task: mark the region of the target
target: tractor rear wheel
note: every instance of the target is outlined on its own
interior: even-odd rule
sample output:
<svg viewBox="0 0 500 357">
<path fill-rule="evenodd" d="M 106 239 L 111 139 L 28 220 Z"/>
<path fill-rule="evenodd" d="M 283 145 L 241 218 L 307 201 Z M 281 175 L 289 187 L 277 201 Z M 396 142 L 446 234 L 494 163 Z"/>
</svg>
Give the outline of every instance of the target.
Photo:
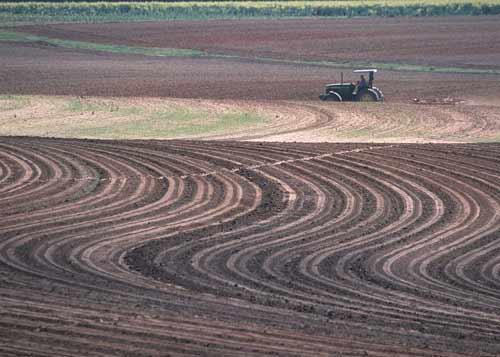
<svg viewBox="0 0 500 357">
<path fill-rule="evenodd" d="M 375 102 L 379 101 L 379 98 L 376 92 L 372 90 L 368 89 L 358 94 L 356 98 L 356 101 L 365 102 Z"/>
</svg>

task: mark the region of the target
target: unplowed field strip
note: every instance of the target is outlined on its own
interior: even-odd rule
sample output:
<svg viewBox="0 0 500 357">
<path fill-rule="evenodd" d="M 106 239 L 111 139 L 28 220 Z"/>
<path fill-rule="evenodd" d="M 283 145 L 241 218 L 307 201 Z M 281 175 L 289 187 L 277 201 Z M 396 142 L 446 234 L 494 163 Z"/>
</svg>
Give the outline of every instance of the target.
<svg viewBox="0 0 500 357">
<path fill-rule="evenodd" d="M 290 144 L 219 141 L 104 141 L 3 137 L 0 144 L 0 355 L 67 356 L 179 356 L 183 355 L 244 356 L 260 355 L 310 356 L 428 356 L 499 355 L 500 349 L 500 149 L 499 144 L 421 145 L 399 144 Z"/>
</svg>

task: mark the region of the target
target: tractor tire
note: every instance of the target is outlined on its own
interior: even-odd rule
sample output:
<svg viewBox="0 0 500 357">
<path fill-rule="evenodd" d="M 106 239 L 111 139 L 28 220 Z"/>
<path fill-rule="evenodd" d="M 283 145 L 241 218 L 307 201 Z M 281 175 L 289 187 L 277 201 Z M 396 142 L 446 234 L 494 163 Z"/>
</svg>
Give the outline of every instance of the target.
<svg viewBox="0 0 500 357">
<path fill-rule="evenodd" d="M 384 101 L 384 97 L 383 93 L 380 89 L 376 87 L 372 87 L 372 88 L 377 94 L 379 99 L 377 100 L 380 101 Z"/>
<path fill-rule="evenodd" d="M 324 100 L 329 101 L 340 102 L 342 101 L 342 97 L 338 93 L 334 92 L 329 92 L 328 95 L 325 95 Z"/>
<path fill-rule="evenodd" d="M 361 102 L 376 102 L 380 99 L 377 93 L 377 92 L 370 88 L 370 89 L 365 90 L 360 93 L 356 96 L 356 101 Z"/>
</svg>

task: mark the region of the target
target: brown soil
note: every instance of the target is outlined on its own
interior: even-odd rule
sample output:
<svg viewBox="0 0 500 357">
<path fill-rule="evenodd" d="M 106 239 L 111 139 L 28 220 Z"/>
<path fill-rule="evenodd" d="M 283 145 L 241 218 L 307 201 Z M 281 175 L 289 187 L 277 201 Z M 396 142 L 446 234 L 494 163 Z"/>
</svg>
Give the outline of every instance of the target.
<svg viewBox="0 0 500 357">
<path fill-rule="evenodd" d="M 500 140 L 500 106 L 445 102 L 441 103 L 380 103 L 335 103 L 318 101 L 271 101 L 149 98 L 46 96 L 11 96 L 0 98 L 0 136 L 31 136 L 102 139 L 184 139 L 299 142 L 337 142 L 420 143 L 483 142 Z M 258 117 L 258 121 L 244 120 L 232 125 L 224 125 L 224 115 L 237 113 L 242 118 L 252 115 Z M 198 113 L 195 119 L 189 119 L 190 113 Z M 189 126 L 195 126 L 197 130 L 183 130 Z M 215 130 L 209 127 L 217 123 Z"/>
<path fill-rule="evenodd" d="M 35 43 L 24 44 L 3 42 L 0 48 L 0 93 L 111 96 L 152 96 L 186 98 L 247 99 L 270 100 L 280 99 L 317 100 L 326 83 L 340 81 L 341 70 L 323 66 L 260 62 L 255 57 L 267 57 L 290 60 L 376 61 L 475 68 L 500 68 L 500 46 L 496 40 L 500 34 L 500 22 L 496 16 L 460 18 L 316 20 L 180 21 L 153 23 L 57 25 L 19 27 L 15 30 L 58 38 L 127 45 L 201 49 L 211 53 L 239 55 L 246 59 L 200 58 L 156 58 L 51 48 Z M 500 95 L 499 75 L 442 74 L 381 71 L 376 78 L 376 85 L 383 89 L 387 101 L 442 100 L 449 97 L 459 101 L 479 97 L 495 103 Z M 344 68 L 345 80 L 352 81 L 357 77 Z"/>
<path fill-rule="evenodd" d="M 0 237 L 0 340 L 1 356 L 27 355 L 116 356 L 219 355 L 429 356 L 498 355 L 500 351 L 498 292 L 500 288 L 498 242 L 500 226 L 499 145 L 407 145 L 307 144 L 165 141 L 87 141 L 5 137 L 0 139 Z"/>
<path fill-rule="evenodd" d="M 15 137 L 0 137 L 0 356 L 264 356 L 500 356 L 500 159 L 500 144 L 343 144 L 233 141 L 108 141 Z M 296 114 L 302 111 L 314 114 L 306 137 L 291 123 L 279 136 L 243 134 L 238 139 L 322 140 L 326 131 L 358 123 L 352 131 L 367 129 L 361 107 L 333 107 L 316 99 L 323 85 L 338 76 L 338 70 L 317 66 L 261 63 L 255 59 L 163 58 L 96 53 L 47 47 L 42 44 L 0 44 L 0 94 L 46 94 L 223 99 L 256 100 L 252 105 L 285 107 Z M 346 57 L 324 57 L 333 59 L 356 58 L 349 35 L 359 35 L 364 27 L 373 26 L 373 38 L 363 36 L 366 42 L 376 44 L 370 60 L 390 58 L 378 41 L 398 44 L 394 59 L 405 60 L 420 53 L 414 48 L 403 50 L 404 34 L 413 35 L 422 46 L 433 35 L 440 47 L 448 43 L 439 36 L 453 39 L 452 45 L 428 50 L 429 63 L 498 66 L 498 46 L 479 41 L 498 31 L 497 18 L 397 19 L 262 21 L 263 33 L 255 21 L 245 22 L 224 45 L 224 36 L 205 42 L 205 34 L 228 33 L 235 22 L 209 22 L 206 28 L 197 23 L 97 25 L 101 38 L 129 44 L 168 46 L 169 36 L 149 36 L 148 32 L 124 30 L 163 26 L 184 29 L 171 36 L 176 47 L 197 48 L 196 41 L 229 53 L 265 55 L 270 47 L 288 59 L 297 45 L 307 51 L 329 42 L 327 38 L 308 48 L 300 25 L 329 36 L 332 26 L 350 25 L 336 45 Z M 374 119 L 368 126 L 382 132 L 400 131 L 386 116 L 397 117 L 405 129 L 408 117 L 416 127 L 473 133 L 487 131 L 498 134 L 498 76 L 383 72 L 376 78 L 390 105 L 365 107 Z M 73 39 L 92 40 L 92 25 L 57 26 L 35 31 L 54 31 Z M 424 100 L 435 97 L 464 99 L 465 105 L 411 105 L 414 97 Z M 252 48 L 237 47 L 247 28 L 254 25 Z M 298 30 L 277 32 L 276 40 L 269 39 L 269 28 L 296 25 Z M 437 31 L 443 22 L 456 32 Z"/>
<path fill-rule="evenodd" d="M 266 57 L 305 60 L 364 61 L 396 62 L 442 66 L 456 66 L 478 68 L 500 68 L 500 44 L 498 37 L 500 30 L 500 16 L 483 16 L 477 17 L 372 18 L 342 19 L 239 20 L 213 21 L 185 21 L 95 24 L 35 26 L 20 27 L 19 30 L 51 37 L 106 43 L 114 43 L 147 47 L 187 48 L 203 50 L 210 53 L 229 54 L 247 57 Z"/>
<path fill-rule="evenodd" d="M 340 70 L 327 67 L 270 63 L 246 60 L 195 58 L 150 58 L 139 56 L 81 52 L 67 49 L 47 49 L 31 45 L 4 43 L 0 48 L 0 94 L 25 94 L 111 96 L 143 96 L 191 98 L 272 100 L 282 99 L 309 100 L 317 101 L 326 83 L 340 81 Z M 387 101 L 411 102 L 415 98 L 442 98 L 451 97 L 463 99 L 479 96 L 493 103 L 500 94 L 497 75 L 477 75 L 422 73 L 404 73 L 384 71 L 377 76 L 376 83 L 384 92 Z M 356 79 L 344 69 L 345 78 Z"/>
</svg>

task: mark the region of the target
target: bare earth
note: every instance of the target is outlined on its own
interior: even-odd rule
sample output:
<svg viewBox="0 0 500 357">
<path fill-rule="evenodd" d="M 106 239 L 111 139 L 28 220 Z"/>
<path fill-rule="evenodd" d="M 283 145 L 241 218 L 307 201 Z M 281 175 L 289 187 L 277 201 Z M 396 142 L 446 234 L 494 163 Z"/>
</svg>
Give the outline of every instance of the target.
<svg viewBox="0 0 500 357">
<path fill-rule="evenodd" d="M 498 294 L 500 287 L 498 244 L 500 195 L 499 144 L 422 145 L 307 144 L 165 141 L 150 142 L 88 141 L 4 137 L 0 141 L 0 212 L 2 216 L 0 250 L 1 356 L 33 355 L 38 356 L 130 356 L 203 355 L 260 356 L 264 355 L 309 356 L 491 356 L 500 354 Z"/>
<path fill-rule="evenodd" d="M 246 58 L 164 58 L 98 53 L 49 46 L 45 43 L 0 43 L 0 171 L 0 356 L 7 356 L 496 356 L 500 355 L 500 144 L 475 142 L 500 140 L 500 88 L 498 75 L 382 71 L 376 79 L 388 99 L 385 103 L 324 103 L 316 99 L 324 84 L 338 79 L 339 71 L 330 67 L 262 61 L 254 57 L 270 57 L 286 59 L 352 61 L 361 57 L 367 60 L 471 68 L 500 68 L 499 17 L 462 18 L 175 22 L 165 23 L 37 26 L 22 30 L 58 38 L 133 45 L 202 49 L 212 53 L 235 54 Z M 184 140 L 83 140 L 76 137 L 106 137 L 105 125 L 120 129 L 142 127 L 142 136 L 153 139 L 180 138 Z M 210 123 L 206 132 L 187 132 L 158 120 L 173 111 L 184 120 L 197 120 L 201 111 Z M 226 114 L 256 116 L 253 126 L 220 132 L 215 122 Z"/>
<path fill-rule="evenodd" d="M 306 142 L 402 142 L 411 143 L 432 142 L 436 143 L 500 141 L 500 106 L 476 104 L 473 100 L 454 105 L 418 105 L 411 103 L 349 103 L 335 104 L 318 101 L 277 101 L 151 98 L 46 96 L 13 96 L 0 99 L 0 135 L 14 136 L 18 135 L 75 138 L 136 139 L 185 139 Z M 239 121 L 227 121 L 227 115 L 238 115 Z"/>
<path fill-rule="evenodd" d="M 58 38 L 149 47 L 184 48 L 203 50 L 210 53 L 229 54 L 247 57 L 267 57 L 301 60 L 361 61 L 365 60 L 383 62 L 480 68 L 500 68 L 500 43 L 497 36 L 500 31 L 500 15 L 479 17 L 392 18 L 322 19 L 251 20 L 153 22 L 143 23 L 127 23 L 33 26 L 19 27 L 20 31 Z"/>
<path fill-rule="evenodd" d="M 152 23 L 25 26 L 15 30 L 56 38 L 147 47 L 166 47 L 204 50 L 211 54 L 238 55 L 244 59 L 200 58 L 161 58 L 84 52 L 47 46 L 42 43 L 32 44 L 2 43 L 0 47 L 0 93 L 13 94 L 42 94 L 108 96 L 152 96 L 186 98 L 216 98 L 272 100 L 279 99 L 316 100 L 325 83 L 340 81 L 340 70 L 323 66 L 262 62 L 256 59 L 260 57 L 290 60 L 329 60 L 341 62 L 373 61 L 447 67 L 500 69 L 500 46 L 497 40 L 500 29 L 500 16 L 461 18 L 319 20 L 315 19 L 289 20 L 183 21 Z M 481 97 L 497 103 L 500 93 L 498 75 L 477 75 L 397 72 L 384 71 L 376 79 L 377 86 L 383 89 L 388 101 L 406 101 L 416 98 L 460 98 Z M 349 70 L 345 70 L 345 80 L 355 80 Z"/>
</svg>

